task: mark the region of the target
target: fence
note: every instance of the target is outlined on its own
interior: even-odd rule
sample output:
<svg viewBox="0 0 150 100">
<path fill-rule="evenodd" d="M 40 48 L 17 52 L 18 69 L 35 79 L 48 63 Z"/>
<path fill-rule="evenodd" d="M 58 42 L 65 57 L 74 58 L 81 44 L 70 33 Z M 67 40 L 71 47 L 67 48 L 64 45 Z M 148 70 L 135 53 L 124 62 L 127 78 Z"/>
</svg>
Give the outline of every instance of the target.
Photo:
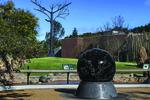
<svg viewBox="0 0 150 100">
<path fill-rule="evenodd" d="M 21 73 L 27 73 L 27 84 L 29 84 L 29 80 L 31 72 L 32 73 L 67 73 L 67 84 L 69 84 L 69 74 L 72 73 L 77 73 L 77 70 L 20 70 Z M 150 69 L 120 69 L 116 70 L 116 72 L 117 73 L 122 72 L 120 73 L 134 72 L 146 72 L 150 73 Z"/>
</svg>

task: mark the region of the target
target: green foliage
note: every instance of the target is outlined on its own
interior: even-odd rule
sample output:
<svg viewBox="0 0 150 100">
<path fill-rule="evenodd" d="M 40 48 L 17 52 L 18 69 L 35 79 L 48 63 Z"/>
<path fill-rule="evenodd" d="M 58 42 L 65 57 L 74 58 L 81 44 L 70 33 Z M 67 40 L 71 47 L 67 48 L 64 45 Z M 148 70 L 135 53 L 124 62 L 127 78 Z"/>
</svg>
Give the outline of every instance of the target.
<svg viewBox="0 0 150 100">
<path fill-rule="evenodd" d="M 78 37 L 92 37 L 96 36 L 96 34 L 89 32 L 88 33 L 84 33 Z"/>
<path fill-rule="evenodd" d="M 73 37 L 78 37 L 78 32 L 76 28 L 75 27 L 72 33 L 72 37 L 75 38 Z"/>
<path fill-rule="evenodd" d="M 78 32 L 76 28 L 74 28 L 71 35 L 64 38 L 75 38 L 81 35 L 78 35 Z"/>
<path fill-rule="evenodd" d="M 130 30 L 133 32 L 137 33 L 150 32 L 150 23 L 147 24 L 143 26 L 136 27 Z"/>
<path fill-rule="evenodd" d="M 4 4 L 0 4 L 0 56 L 2 60 L 4 63 L 6 70 L 4 70 L 0 77 L 0 82 L 4 84 L 10 83 L 9 82 L 9 81 L 13 79 L 13 74 L 12 74 L 14 66 L 14 61 L 17 61 L 17 65 L 15 66 L 21 66 L 24 61 L 26 58 L 26 57 L 30 58 L 34 56 L 36 54 L 34 53 L 36 49 L 37 43 L 36 37 L 37 33 L 36 29 L 38 25 L 37 24 L 38 19 L 33 15 L 29 12 L 22 9 L 16 9 L 13 3 L 14 2 L 9 1 L 8 2 Z M 6 78 L 4 73 L 8 73 L 10 77 L 10 79 Z M 8 83 L 6 80 L 9 80 Z M 2 78 L 3 77 L 5 78 Z"/>
<path fill-rule="evenodd" d="M 53 37 L 53 41 L 54 45 L 53 49 L 60 46 L 61 44 L 60 45 L 60 40 L 59 40 L 63 35 L 64 37 L 65 31 L 61 23 L 55 20 L 53 22 L 54 28 L 53 32 L 54 31 Z M 50 39 L 50 34 L 48 33 L 47 32 L 45 37 L 47 44 L 50 45 L 50 41 L 49 43 Z M 49 46 L 49 47 L 50 47 L 51 46 Z"/>
<path fill-rule="evenodd" d="M 44 40 L 42 41 L 38 41 L 34 51 L 34 57 L 46 57 L 48 53 L 48 46 L 46 41 Z"/>
<path fill-rule="evenodd" d="M 101 34 L 98 33 L 100 32 L 95 33 L 87 32 L 88 33 L 84 33 L 79 35 L 73 35 L 73 34 L 69 36 L 65 37 L 66 38 L 70 38 L 83 37 L 95 37 Z"/>
<path fill-rule="evenodd" d="M 8 1 L 5 5 L 0 5 L 0 54 L 3 55 L 9 54 L 13 56 L 14 57 L 19 57 L 26 56 L 31 57 L 33 52 L 34 52 L 35 46 L 37 43 L 36 37 L 37 33 L 37 31 L 36 29 L 38 25 L 37 24 L 38 19 L 28 11 L 26 11 L 22 9 L 16 9 L 14 6 L 13 2 Z"/>
<path fill-rule="evenodd" d="M 61 23 L 55 20 L 53 21 L 54 29 L 54 33 L 53 37 L 54 39 L 58 39 L 62 37 L 65 33 L 65 32 L 64 28 L 63 28 Z"/>
</svg>

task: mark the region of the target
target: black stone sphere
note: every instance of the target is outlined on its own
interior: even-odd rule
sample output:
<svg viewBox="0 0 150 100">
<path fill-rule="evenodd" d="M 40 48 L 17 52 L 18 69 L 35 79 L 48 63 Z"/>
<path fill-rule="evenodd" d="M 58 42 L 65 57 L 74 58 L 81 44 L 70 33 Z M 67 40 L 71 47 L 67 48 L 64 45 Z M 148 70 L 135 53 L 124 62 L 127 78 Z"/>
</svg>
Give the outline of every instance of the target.
<svg viewBox="0 0 150 100">
<path fill-rule="evenodd" d="M 90 49 L 86 51 L 79 56 L 79 59 L 77 65 L 77 71 L 81 80 L 83 81 L 92 82 L 108 82 L 112 81 L 116 70 L 115 60 L 113 58 L 107 51 L 97 48 L 92 48 L 94 49 Z"/>
</svg>

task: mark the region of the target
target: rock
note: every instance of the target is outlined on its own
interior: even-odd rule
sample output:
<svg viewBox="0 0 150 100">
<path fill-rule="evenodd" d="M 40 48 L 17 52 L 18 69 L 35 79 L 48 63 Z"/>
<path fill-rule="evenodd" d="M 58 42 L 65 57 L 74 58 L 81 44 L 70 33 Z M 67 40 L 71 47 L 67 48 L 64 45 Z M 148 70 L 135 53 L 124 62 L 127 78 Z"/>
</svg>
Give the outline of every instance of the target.
<svg viewBox="0 0 150 100">
<path fill-rule="evenodd" d="M 54 73 L 49 73 L 48 76 L 53 77 L 54 75 Z"/>
<path fill-rule="evenodd" d="M 46 76 L 42 76 L 39 78 L 39 82 L 46 83 L 48 82 L 48 78 Z"/>
<path fill-rule="evenodd" d="M 5 64 L 2 60 L 2 58 L 0 58 L 0 70 L 5 70 Z"/>
<path fill-rule="evenodd" d="M 17 83 L 26 83 L 27 81 L 27 76 L 25 74 L 21 73 L 13 73 L 14 77 L 14 82 Z"/>
<path fill-rule="evenodd" d="M 132 74 L 129 75 L 129 77 L 133 78 L 134 76 L 133 72 Z"/>
<path fill-rule="evenodd" d="M 38 82 L 38 84 L 42 84 L 42 82 Z"/>
</svg>

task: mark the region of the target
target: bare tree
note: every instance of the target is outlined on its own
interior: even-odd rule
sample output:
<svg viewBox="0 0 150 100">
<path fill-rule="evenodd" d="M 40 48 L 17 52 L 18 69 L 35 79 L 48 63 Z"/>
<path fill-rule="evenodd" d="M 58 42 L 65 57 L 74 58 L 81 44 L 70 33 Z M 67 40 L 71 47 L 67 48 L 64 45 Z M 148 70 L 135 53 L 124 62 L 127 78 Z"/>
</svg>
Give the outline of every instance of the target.
<svg viewBox="0 0 150 100">
<path fill-rule="evenodd" d="M 115 27 L 123 28 L 124 27 L 124 23 L 125 23 L 124 17 L 120 16 L 115 16 L 112 20 L 112 25 L 115 29 Z"/>
<path fill-rule="evenodd" d="M 71 3 L 72 2 L 67 3 L 67 2 L 55 4 L 51 4 L 50 7 L 51 8 L 46 8 L 41 4 L 42 3 L 37 0 L 32 0 L 30 1 L 34 4 L 39 8 L 35 9 L 36 10 L 42 13 L 47 16 L 48 19 L 45 19 L 46 21 L 50 23 L 50 33 L 49 31 L 50 37 L 49 42 L 50 46 L 49 51 L 49 56 L 54 56 L 53 46 L 53 42 L 54 28 L 53 21 L 57 19 L 58 18 L 63 18 L 63 19 L 67 16 L 69 15 L 69 11 L 68 7 Z"/>
<path fill-rule="evenodd" d="M 110 31 L 112 29 L 109 22 L 107 22 L 107 23 L 102 26 L 104 27 L 100 27 L 100 31 L 103 32 Z"/>
</svg>

